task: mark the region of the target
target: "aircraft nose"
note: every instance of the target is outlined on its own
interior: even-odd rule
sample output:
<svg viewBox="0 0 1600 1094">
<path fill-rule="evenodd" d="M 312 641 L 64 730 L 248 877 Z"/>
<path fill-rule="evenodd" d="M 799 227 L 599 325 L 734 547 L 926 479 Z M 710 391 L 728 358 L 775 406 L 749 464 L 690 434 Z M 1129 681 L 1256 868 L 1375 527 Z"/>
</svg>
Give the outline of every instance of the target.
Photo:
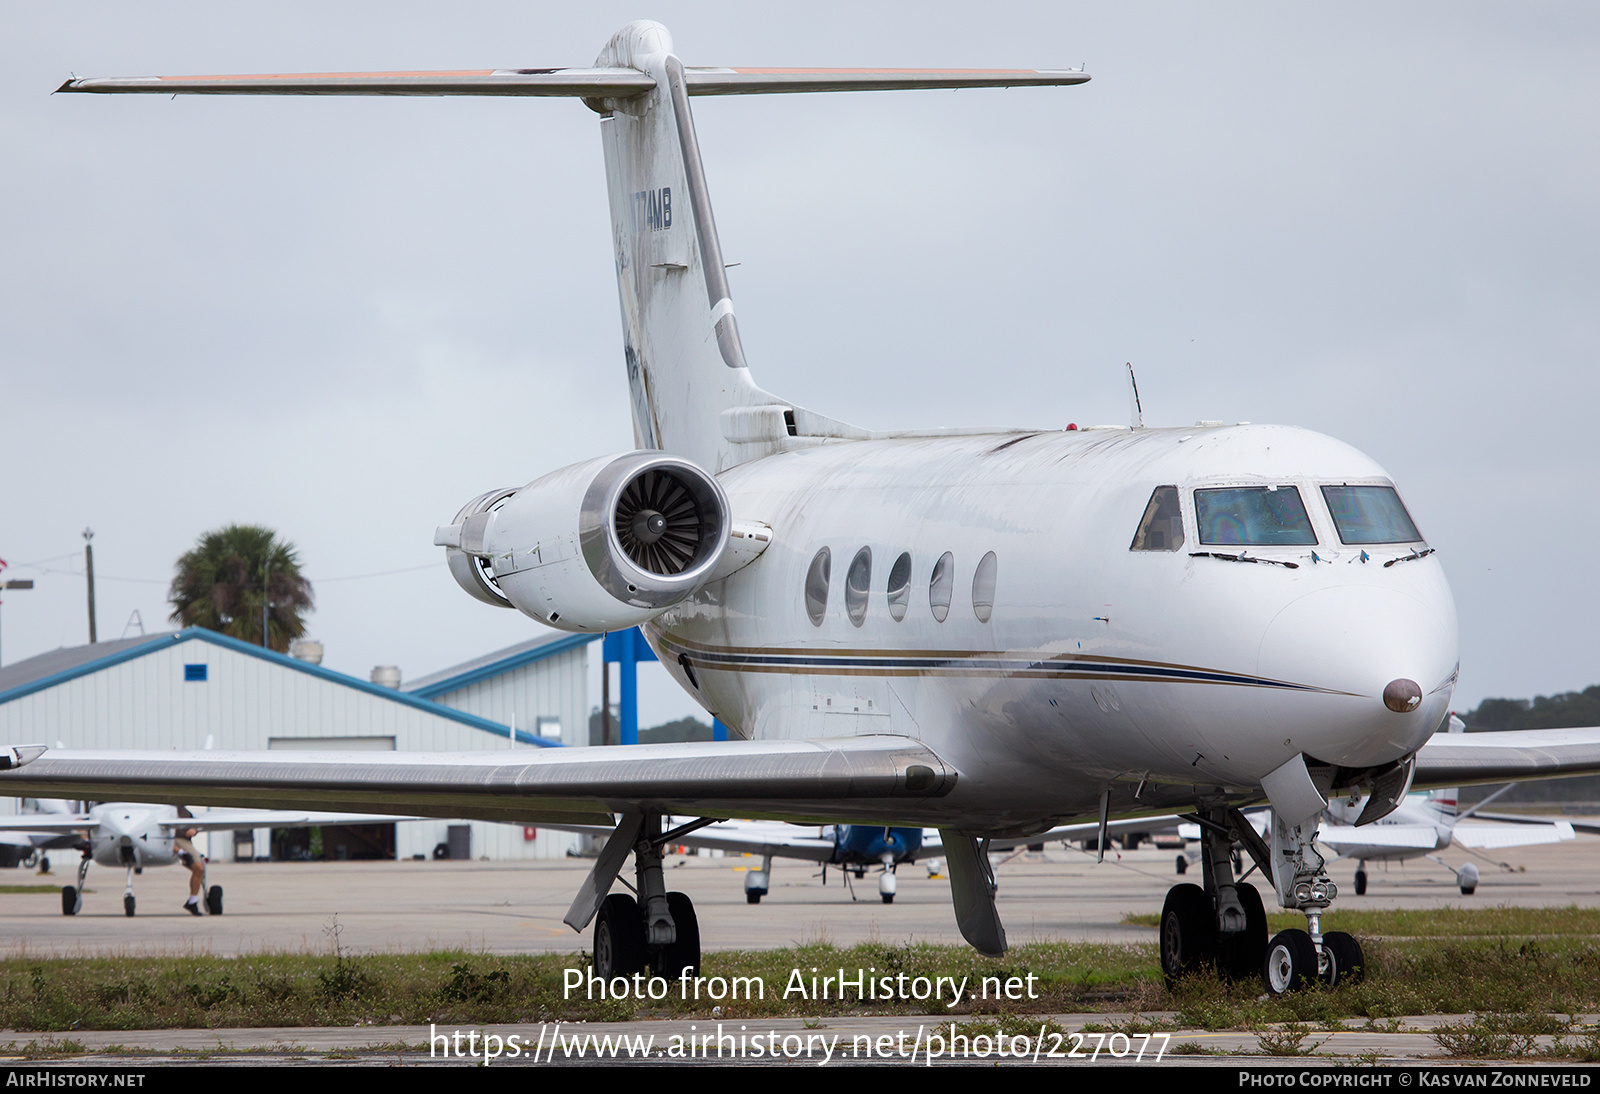
<svg viewBox="0 0 1600 1094">
<path fill-rule="evenodd" d="M 1384 688 L 1383 700 L 1386 707 L 1397 713 L 1409 713 L 1420 705 L 1422 697 L 1421 688 L 1413 680 L 1401 678 L 1392 681 Z"/>
<path fill-rule="evenodd" d="M 1299 705 L 1297 743 L 1309 756 L 1350 766 L 1367 766 L 1399 758 L 1424 743 L 1447 713 L 1458 656 L 1454 605 L 1447 593 L 1353 585 L 1318 590 L 1288 604 L 1266 629 L 1258 658 L 1262 676 L 1317 690 Z"/>
</svg>

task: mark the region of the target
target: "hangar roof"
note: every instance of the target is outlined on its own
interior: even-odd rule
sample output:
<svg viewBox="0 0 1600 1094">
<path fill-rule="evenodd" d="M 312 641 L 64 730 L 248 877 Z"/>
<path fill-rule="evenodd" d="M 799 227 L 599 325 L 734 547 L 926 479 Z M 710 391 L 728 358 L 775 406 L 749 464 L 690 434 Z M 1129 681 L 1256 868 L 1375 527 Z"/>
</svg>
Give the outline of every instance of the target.
<svg viewBox="0 0 1600 1094">
<path fill-rule="evenodd" d="M 209 643 L 397 703 L 416 708 L 507 738 L 513 731 L 505 725 L 434 702 L 425 697 L 384 687 L 197 626 L 182 630 L 52 651 L 30 658 L 0 670 L 0 705 L 176 644 L 193 641 Z M 518 742 L 558 747 L 560 743 L 517 731 Z M 564 636 L 591 640 L 599 636 Z"/>
<path fill-rule="evenodd" d="M 403 685 L 402 691 L 423 698 L 434 698 L 481 681 L 577 648 L 601 638 L 601 634 L 551 632 L 416 679 Z"/>
</svg>

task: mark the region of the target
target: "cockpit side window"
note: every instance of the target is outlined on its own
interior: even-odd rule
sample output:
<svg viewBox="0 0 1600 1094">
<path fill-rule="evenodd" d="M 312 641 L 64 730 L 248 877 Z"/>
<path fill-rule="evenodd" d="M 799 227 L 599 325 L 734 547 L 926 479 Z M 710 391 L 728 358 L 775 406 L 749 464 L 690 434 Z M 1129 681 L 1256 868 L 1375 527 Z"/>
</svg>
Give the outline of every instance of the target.
<svg viewBox="0 0 1600 1094">
<path fill-rule="evenodd" d="M 1153 491 L 1130 548 L 1133 551 L 1175 551 L 1183 546 L 1185 539 L 1181 515 L 1178 490 L 1175 486 L 1160 486 Z"/>
<path fill-rule="evenodd" d="M 1317 545 L 1317 540 L 1298 490 L 1292 486 L 1270 486 L 1195 490 L 1195 500 L 1199 541 L 1205 545 L 1274 546 Z"/>
<path fill-rule="evenodd" d="M 1346 545 L 1404 543 L 1417 542 L 1423 539 L 1393 487 L 1371 485 L 1367 486 L 1329 485 L 1320 487 L 1341 540 Z"/>
</svg>

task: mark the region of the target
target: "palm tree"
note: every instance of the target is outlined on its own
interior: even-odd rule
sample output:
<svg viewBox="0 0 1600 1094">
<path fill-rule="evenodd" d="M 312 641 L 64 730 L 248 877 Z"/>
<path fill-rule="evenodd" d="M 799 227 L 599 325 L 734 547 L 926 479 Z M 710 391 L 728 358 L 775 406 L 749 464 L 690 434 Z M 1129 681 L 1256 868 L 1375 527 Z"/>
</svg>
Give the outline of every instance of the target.
<svg viewBox="0 0 1600 1094">
<path fill-rule="evenodd" d="M 291 640 L 305 634 L 304 616 L 315 607 L 311 583 L 301 575 L 294 545 L 278 539 L 272 529 L 250 525 L 231 525 L 202 535 L 196 547 L 179 558 L 169 594 L 173 622 L 215 630 L 241 640 L 286 653 Z M 268 619 L 266 639 L 263 643 L 263 605 Z"/>
</svg>

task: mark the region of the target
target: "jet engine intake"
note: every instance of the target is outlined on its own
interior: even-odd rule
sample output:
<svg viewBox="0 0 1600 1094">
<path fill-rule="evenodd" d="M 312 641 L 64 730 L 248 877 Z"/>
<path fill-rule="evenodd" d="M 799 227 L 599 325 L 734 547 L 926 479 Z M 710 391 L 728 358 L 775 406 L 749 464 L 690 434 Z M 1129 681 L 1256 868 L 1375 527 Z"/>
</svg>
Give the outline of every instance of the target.
<svg viewBox="0 0 1600 1094">
<path fill-rule="evenodd" d="M 467 592 L 483 602 L 512 606 L 541 621 L 568 631 L 598 632 L 638 625 L 679 603 L 712 579 L 728 543 L 732 522 L 726 497 L 715 479 L 692 462 L 657 451 L 637 451 L 590 460 L 556 471 L 515 490 L 490 491 L 467 504 L 452 524 L 439 529 L 434 543 L 445 547 L 452 574 Z"/>
</svg>

